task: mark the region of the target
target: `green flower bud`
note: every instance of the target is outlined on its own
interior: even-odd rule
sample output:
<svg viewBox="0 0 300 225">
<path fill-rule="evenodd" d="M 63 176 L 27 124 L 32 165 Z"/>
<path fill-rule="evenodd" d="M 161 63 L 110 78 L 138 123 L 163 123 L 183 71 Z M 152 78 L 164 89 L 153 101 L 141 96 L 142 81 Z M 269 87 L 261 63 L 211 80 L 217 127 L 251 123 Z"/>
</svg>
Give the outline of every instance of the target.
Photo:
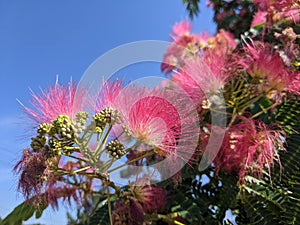
<svg viewBox="0 0 300 225">
<path fill-rule="evenodd" d="M 115 141 L 111 141 L 107 144 L 106 149 L 106 151 L 113 157 L 117 159 L 121 158 L 122 156 L 126 154 L 125 147 L 124 145 L 117 140 L 113 140 Z"/>
<path fill-rule="evenodd" d="M 39 135 L 41 134 L 37 135 L 35 138 L 31 138 L 31 143 L 30 145 L 34 152 L 39 152 L 45 145 L 47 141 L 47 137 L 44 135 Z"/>
<path fill-rule="evenodd" d="M 105 108 L 98 113 L 93 116 L 93 118 L 96 123 L 96 127 L 101 127 L 99 128 L 104 129 L 106 124 L 112 124 L 110 125 L 117 124 L 118 124 L 122 122 L 122 120 L 119 112 L 116 110 L 110 107 L 106 107 L 108 108 Z"/>
<path fill-rule="evenodd" d="M 41 135 L 45 135 L 45 134 L 50 132 L 52 125 L 48 123 L 42 123 L 44 124 L 40 124 L 38 128 L 37 133 Z"/>
</svg>

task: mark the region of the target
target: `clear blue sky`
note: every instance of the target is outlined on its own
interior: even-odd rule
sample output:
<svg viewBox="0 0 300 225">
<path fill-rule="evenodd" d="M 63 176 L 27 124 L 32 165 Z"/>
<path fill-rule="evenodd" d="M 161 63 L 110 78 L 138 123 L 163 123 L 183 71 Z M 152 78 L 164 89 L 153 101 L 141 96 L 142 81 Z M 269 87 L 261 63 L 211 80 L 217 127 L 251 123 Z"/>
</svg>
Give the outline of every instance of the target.
<svg viewBox="0 0 300 225">
<path fill-rule="evenodd" d="M 169 34 L 174 24 L 188 17 L 181 0 L 144 0 L 113 1 L 91 0 L 87 1 L 77 0 L 0 0 L 0 94 L 1 98 L 0 123 L 0 217 L 5 217 L 15 206 L 23 201 L 23 197 L 16 192 L 17 179 L 11 171 L 14 165 L 20 157 L 22 149 L 28 146 L 30 140 L 24 140 L 20 138 L 25 133 L 20 116 L 22 110 L 16 98 L 27 104 L 30 99 L 29 87 L 38 93 L 39 87 L 44 88 L 54 83 L 57 73 L 61 82 L 67 82 L 71 76 L 75 80 L 79 81 L 84 72 L 93 61 L 107 51 L 122 44 L 142 40 L 170 40 Z M 205 30 L 212 34 L 215 32 L 215 26 L 212 22 L 212 12 L 204 7 L 206 1 L 202 0 L 202 10 L 199 17 L 193 22 L 194 30 L 198 32 Z M 61 210 L 57 212 L 47 209 L 39 222 L 47 225 L 66 224 L 65 211 Z"/>
</svg>

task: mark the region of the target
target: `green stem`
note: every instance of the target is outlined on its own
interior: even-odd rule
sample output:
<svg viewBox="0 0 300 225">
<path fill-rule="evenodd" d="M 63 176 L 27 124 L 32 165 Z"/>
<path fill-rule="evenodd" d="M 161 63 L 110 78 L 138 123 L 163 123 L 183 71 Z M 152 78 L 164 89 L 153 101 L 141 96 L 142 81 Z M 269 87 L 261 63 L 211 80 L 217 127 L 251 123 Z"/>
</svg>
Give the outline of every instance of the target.
<svg viewBox="0 0 300 225">
<path fill-rule="evenodd" d="M 267 113 L 268 110 L 277 106 L 278 105 L 280 104 L 278 103 L 274 103 L 274 104 L 266 108 L 263 108 L 262 111 L 259 112 L 253 115 L 251 118 L 255 118 L 259 116 L 264 113 Z"/>
<path fill-rule="evenodd" d="M 173 219 L 166 215 L 158 214 L 157 217 L 158 219 L 162 219 L 164 221 L 168 223 L 171 223 L 177 225 L 185 225 L 185 224 L 180 222 L 175 219 Z"/>
<path fill-rule="evenodd" d="M 87 147 L 93 136 L 93 132 L 92 134 L 91 132 L 87 139 L 86 144 L 85 142 L 83 147 L 85 147 L 83 148 Z"/>
<path fill-rule="evenodd" d="M 112 128 L 112 126 L 113 125 L 109 124 L 109 128 L 108 129 L 105 133 L 105 135 L 103 139 L 102 138 L 103 134 L 101 134 L 101 136 L 99 140 L 95 149 L 95 153 L 94 155 L 95 157 L 99 157 L 100 159 L 101 154 L 100 154 L 106 143 L 110 132 Z"/>
<path fill-rule="evenodd" d="M 107 192 L 108 206 L 108 210 L 110 222 L 111 225 L 113 225 L 112 214 L 111 206 L 110 197 L 110 193 L 108 185 L 107 187 Z"/>
<path fill-rule="evenodd" d="M 91 168 L 91 166 L 88 166 L 84 167 L 74 171 L 72 171 L 72 174 L 76 174 L 83 171 L 87 170 Z"/>
<path fill-rule="evenodd" d="M 95 213 L 98 207 L 101 202 L 102 201 L 106 199 L 106 196 L 102 196 L 101 198 L 100 196 L 96 204 L 95 205 L 95 206 L 90 215 L 91 216 Z"/>
<path fill-rule="evenodd" d="M 153 155 L 156 153 L 152 150 L 151 152 L 146 153 L 146 154 L 132 160 L 128 162 L 114 168 L 111 168 L 113 169 L 106 171 L 109 173 L 110 173 L 127 165 L 129 165 L 142 159 Z"/>
<path fill-rule="evenodd" d="M 67 155 L 67 157 L 72 158 L 77 160 L 82 161 L 86 163 L 87 163 L 89 162 L 85 159 L 76 157 L 77 156 Z"/>
</svg>

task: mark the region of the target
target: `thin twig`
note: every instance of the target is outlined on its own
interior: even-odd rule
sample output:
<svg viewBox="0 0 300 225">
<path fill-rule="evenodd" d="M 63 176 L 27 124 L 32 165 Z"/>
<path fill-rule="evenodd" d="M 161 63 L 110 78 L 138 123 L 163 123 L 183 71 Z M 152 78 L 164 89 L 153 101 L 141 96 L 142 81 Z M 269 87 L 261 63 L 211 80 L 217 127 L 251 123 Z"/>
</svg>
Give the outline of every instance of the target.
<svg viewBox="0 0 300 225">
<path fill-rule="evenodd" d="M 129 165 L 137 161 L 147 157 L 150 156 L 151 156 L 156 152 L 152 151 L 148 153 L 139 157 L 128 162 L 116 167 L 112 169 L 107 171 L 109 173 L 110 173 L 127 165 Z"/>
<path fill-rule="evenodd" d="M 111 225 L 113 225 L 112 215 L 111 204 L 110 199 L 110 195 L 109 186 L 107 186 L 107 192 L 108 206 L 108 210 L 110 222 Z"/>
</svg>

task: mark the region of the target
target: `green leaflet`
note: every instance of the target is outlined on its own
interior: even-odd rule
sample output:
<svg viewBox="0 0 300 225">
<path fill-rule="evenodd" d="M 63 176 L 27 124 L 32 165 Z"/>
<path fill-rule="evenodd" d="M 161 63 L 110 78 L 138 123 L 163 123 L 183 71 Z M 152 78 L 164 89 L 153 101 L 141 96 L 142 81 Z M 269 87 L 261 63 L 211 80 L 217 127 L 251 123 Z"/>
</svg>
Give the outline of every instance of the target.
<svg viewBox="0 0 300 225">
<path fill-rule="evenodd" d="M 15 208 L 14 209 L 8 216 L 1 221 L 0 220 L 0 225 L 22 225 L 23 221 L 25 221 L 32 217 L 35 213 L 35 216 L 37 219 L 41 217 L 43 212 L 43 211 L 49 206 L 45 204 L 41 204 L 39 207 L 39 208 L 33 206 L 29 203 L 33 200 L 31 199 L 27 201 L 22 203 Z"/>
<path fill-rule="evenodd" d="M 238 208 L 238 216 L 237 220 L 238 224 L 293 224 L 295 225 L 300 223 L 300 141 L 300 109 L 300 101 L 299 97 L 293 96 L 279 107 L 275 119 L 285 129 L 288 134 L 286 141 L 287 152 L 280 152 L 281 163 L 283 167 L 283 172 L 277 165 L 272 172 L 272 177 L 265 176 L 256 183 L 254 178 L 248 177 L 251 182 L 242 188 L 244 188 L 240 195 L 240 200 Z"/>
</svg>

